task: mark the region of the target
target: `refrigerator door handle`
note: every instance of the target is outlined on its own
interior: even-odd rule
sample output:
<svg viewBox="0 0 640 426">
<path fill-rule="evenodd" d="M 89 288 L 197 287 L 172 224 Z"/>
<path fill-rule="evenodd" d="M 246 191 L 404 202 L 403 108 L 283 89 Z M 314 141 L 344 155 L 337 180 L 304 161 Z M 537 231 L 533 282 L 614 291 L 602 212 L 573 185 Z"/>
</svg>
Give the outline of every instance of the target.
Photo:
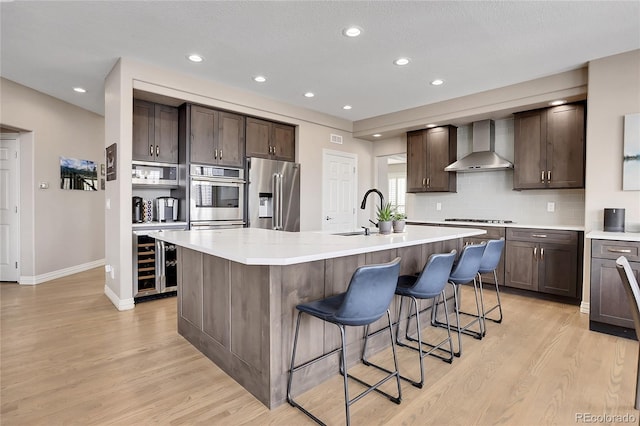
<svg viewBox="0 0 640 426">
<path fill-rule="evenodd" d="M 281 212 L 279 206 L 279 173 L 274 173 L 272 177 L 273 204 L 273 210 L 272 229 L 277 230 L 279 229 L 280 219 L 280 214 Z"/>
<path fill-rule="evenodd" d="M 279 221 L 278 228 L 279 230 L 283 230 L 283 215 L 284 217 L 283 210 L 283 183 L 284 177 L 282 173 L 279 173 L 278 186 L 278 205 L 279 215 L 278 213 Z M 274 148 L 274 153 L 275 151 L 275 146 Z"/>
</svg>

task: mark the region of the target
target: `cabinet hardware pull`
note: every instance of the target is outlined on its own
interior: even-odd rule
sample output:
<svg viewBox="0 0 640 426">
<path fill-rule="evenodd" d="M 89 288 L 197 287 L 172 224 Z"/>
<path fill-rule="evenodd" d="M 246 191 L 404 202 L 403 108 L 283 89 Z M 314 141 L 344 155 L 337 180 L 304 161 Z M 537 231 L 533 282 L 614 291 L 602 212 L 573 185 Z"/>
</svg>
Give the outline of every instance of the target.
<svg viewBox="0 0 640 426">
<path fill-rule="evenodd" d="M 541 182 L 545 183 L 544 182 L 544 174 L 546 173 L 543 171 L 545 170 L 541 171 Z"/>
<path fill-rule="evenodd" d="M 153 144 L 152 146 L 151 144 L 149 147 L 149 155 L 152 156 L 153 156 L 154 148 Z"/>
<path fill-rule="evenodd" d="M 423 178 L 422 182 L 422 186 L 425 187 L 426 185 L 426 178 Z"/>
<path fill-rule="evenodd" d="M 537 259 L 537 247 L 534 247 L 533 254 L 534 259 Z"/>
<path fill-rule="evenodd" d="M 540 256 L 540 260 L 544 260 L 544 248 L 541 248 Z"/>
<path fill-rule="evenodd" d="M 611 248 L 607 249 L 609 252 L 618 253 L 631 253 L 631 250 L 629 249 L 612 249 Z"/>
<path fill-rule="evenodd" d="M 159 150 L 160 152 L 159 146 L 160 145 L 156 145 L 156 156 L 159 156 Z"/>
<path fill-rule="evenodd" d="M 431 186 L 430 185 L 430 177 L 428 177 L 427 180 L 427 187 Z"/>
<path fill-rule="evenodd" d="M 218 151 L 216 148 L 214 151 L 214 159 L 217 159 L 218 157 Z"/>
<path fill-rule="evenodd" d="M 532 234 L 532 237 L 541 238 L 545 238 L 548 236 L 545 234 Z"/>
<path fill-rule="evenodd" d="M 221 161 L 223 157 L 222 150 L 222 149 L 220 149 L 219 154 L 219 158 Z"/>
<path fill-rule="evenodd" d="M 547 181 L 550 182 L 551 180 L 551 172 L 549 169 L 547 172 Z"/>
</svg>

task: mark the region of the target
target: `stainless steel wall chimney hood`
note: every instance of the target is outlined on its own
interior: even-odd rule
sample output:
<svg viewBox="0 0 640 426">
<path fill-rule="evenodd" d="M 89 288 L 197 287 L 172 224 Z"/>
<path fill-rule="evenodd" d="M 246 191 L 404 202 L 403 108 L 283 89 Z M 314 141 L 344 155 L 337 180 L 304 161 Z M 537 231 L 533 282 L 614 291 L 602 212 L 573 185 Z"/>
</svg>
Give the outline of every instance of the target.
<svg viewBox="0 0 640 426">
<path fill-rule="evenodd" d="M 472 148 L 472 153 L 447 166 L 444 170 L 452 172 L 471 172 L 513 169 L 513 164 L 495 153 L 495 133 L 493 120 L 484 120 L 473 123 Z"/>
</svg>

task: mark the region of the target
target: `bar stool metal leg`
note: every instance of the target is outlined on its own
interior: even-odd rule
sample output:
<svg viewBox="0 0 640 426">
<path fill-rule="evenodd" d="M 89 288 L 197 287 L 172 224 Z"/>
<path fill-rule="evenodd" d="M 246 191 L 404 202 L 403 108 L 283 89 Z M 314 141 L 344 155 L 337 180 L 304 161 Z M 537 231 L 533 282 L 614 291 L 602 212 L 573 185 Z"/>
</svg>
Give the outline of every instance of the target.
<svg viewBox="0 0 640 426">
<path fill-rule="evenodd" d="M 485 312 L 483 306 L 483 311 L 486 322 L 486 318 L 487 319 L 496 323 L 501 323 L 503 319 L 503 316 L 501 303 L 499 287 L 496 270 L 493 270 L 494 279 L 495 281 L 497 304 Z M 496 319 L 487 317 L 487 314 L 497 309 L 499 310 L 499 317 Z M 480 278 L 480 287 L 482 292 L 482 281 Z"/>
</svg>

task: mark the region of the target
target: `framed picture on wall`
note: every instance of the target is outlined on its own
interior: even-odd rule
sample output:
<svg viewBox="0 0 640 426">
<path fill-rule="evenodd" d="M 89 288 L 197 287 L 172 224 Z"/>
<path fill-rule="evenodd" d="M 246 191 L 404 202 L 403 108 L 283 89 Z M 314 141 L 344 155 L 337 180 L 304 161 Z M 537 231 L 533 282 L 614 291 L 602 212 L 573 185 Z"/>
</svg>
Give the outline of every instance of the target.
<svg viewBox="0 0 640 426">
<path fill-rule="evenodd" d="M 106 180 L 111 181 L 116 180 L 117 176 L 117 144 L 115 143 L 106 148 Z"/>
<path fill-rule="evenodd" d="M 60 156 L 60 188 L 63 189 L 93 191 L 97 191 L 98 181 L 96 163 L 92 161 Z"/>
</svg>

